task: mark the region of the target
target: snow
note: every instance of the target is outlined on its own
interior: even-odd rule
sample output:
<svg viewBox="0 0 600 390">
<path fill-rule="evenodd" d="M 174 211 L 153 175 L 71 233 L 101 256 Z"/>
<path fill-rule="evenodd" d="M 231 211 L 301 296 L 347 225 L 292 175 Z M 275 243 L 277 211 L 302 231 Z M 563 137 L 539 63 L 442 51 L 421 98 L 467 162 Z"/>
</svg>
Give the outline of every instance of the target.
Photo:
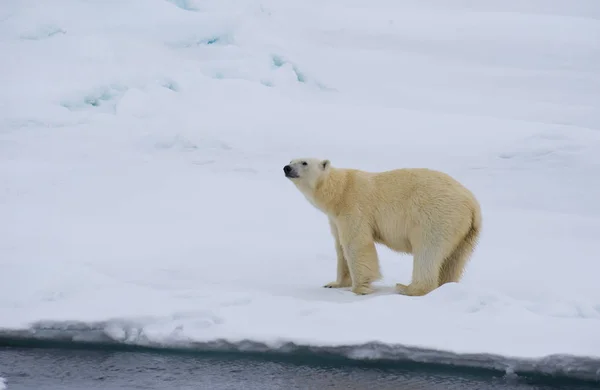
<svg viewBox="0 0 600 390">
<path fill-rule="evenodd" d="M 442 353 L 491 355 L 537 362 L 557 354 L 600 359 L 600 252 L 595 241 L 600 235 L 600 115 L 597 106 L 600 96 L 600 4 L 595 0 L 497 0 L 479 3 L 469 1 L 315 0 L 300 1 L 187 0 L 55 1 L 11 0 L 0 5 L 0 49 L 3 54 L 0 76 L 0 326 L 2 333 L 41 337 L 41 330 L 54 330 L 54 337 L 73 329 L 94 329 L 113 342 L 170 346 L 249 342 L 275 349 L 287 343 L 318 348 L 351 347 L 355 358 L 377 357 L 383 350 L 360 349 L 369 343 Z M 472 189 L 482 204 L 484 231 L 463 282 L 444 286 L 425 297 L 407 297 L 392 293 L 393 284 L 410 282 L 412 259 L 379 247 L 384 278 L 372 296 L 356 296 L 347 290 L 322 289 L 324 284 L 335 279 L 335 253 L 327 222 L 283 176 L 282 168 L 290 159 L 305 156 L 328 158 L 334 165 L 374 171 L 415 165 L 444 170 Z M 600 360 L 593 359 L 588 377 L 600 379 Z"/>
<path fill-rule="evenodd" d="M 6 380 L 4 378 L 0 377 L 0 390 L 4 390 L 7 389 L 6 382 Z"/>
</svg>

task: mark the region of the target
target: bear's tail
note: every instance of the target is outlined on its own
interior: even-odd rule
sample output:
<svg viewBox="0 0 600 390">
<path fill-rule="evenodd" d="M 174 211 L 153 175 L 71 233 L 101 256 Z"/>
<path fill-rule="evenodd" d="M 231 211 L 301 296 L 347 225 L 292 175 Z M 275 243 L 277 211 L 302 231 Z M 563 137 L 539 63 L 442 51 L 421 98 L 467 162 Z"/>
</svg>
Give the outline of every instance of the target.
<svg viewBox="0 0 600 390">
<path fill-rule="evenodd" d="M 472 213 L 472 221 L 469 230 L 454 250 L 444 261 L 440 270 L 438 286 L 451 282 L 459 282 L 463 275 L 464 269 L 478 242 L 481 230 L 482 221 L 481 210 L 478 204 L 477 204 Z"/>
</svg>

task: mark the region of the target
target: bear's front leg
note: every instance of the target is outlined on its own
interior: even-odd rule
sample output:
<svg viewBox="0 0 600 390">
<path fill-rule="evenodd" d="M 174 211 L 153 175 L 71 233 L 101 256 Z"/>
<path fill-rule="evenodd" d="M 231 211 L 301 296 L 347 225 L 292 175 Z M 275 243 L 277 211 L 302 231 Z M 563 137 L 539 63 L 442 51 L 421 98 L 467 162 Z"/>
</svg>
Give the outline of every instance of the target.
<svg viewBox="0 0 600 390">
<path fill-rule="evenodd" d="M 381 277 L 378 257 L 375 245 L 367 224 L 362 224 L 358 221 L 349 219 L 337 223 L 338 229 L 345 257 L 347 261 L 352 281 L 352 292 L 358 295 L 364 295 L 372 293 L 371 283 L 375 281 Z"/>
<path fill-rule="evenodd" d="M 338 243 L 336 243 L 337 261 L 337 276 L 336 281 L 328 283 L 323 287 L 330 288 L 341 288 L 348 287 L 352 286 L 352 281 L 348 264 L 344 256 L 342 246 Z"/>
<path fill-rule="evenodd" d="M 364 295 L 371 294 L 373 290 L 370 284 L 381 277 L 379 270 L 378 257 L 374 242 L 367 242 L 359 243 L 355 242 L 347 246 L 346 252 L 349 262 L 349 266 L 352 277 L 352 292 L 358 295 Z"/>
<path fill-rule="evenodd" d="M 344 255 L 343 249 L 340 241 L 336 226 L 334 222 L 330 220 L 331 231 L 335 241 L 335 245 L 337 260 L 337 276 L 336 281 L 324 285 L 325 288 L 341 288 L 348 287 L 352 286 L 352 281 L 347 261 Z"/>
</svg>

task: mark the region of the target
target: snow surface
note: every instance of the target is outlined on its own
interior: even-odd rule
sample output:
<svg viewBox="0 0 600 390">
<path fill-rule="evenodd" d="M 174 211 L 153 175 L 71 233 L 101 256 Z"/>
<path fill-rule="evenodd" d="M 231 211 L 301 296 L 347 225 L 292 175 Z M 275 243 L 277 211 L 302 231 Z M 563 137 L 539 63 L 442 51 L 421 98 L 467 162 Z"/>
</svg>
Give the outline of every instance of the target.
<svg viewBox="0 0 600 390">
<path fill-rule="evenodd" d="M 600 359 L 600 251 L 596 242 L 600 234 L 600 3 L 596 0 L 497 0 L 484 2 L 432 0 L 261 0 L 88 0 L 10 0 L 0 4 L 0 263 L 0 327 L 6 333 L 24 331 L 34 335 L 41 329 L 68 330 L 72 325 L 96 327 L 112 341 L 166 346 L 221 341 L 234 344 L 246 340 L 274 348 L 285 343 L 315 347 L 358 346 L 371 342 L 460 354 L 490 354 L 517 359 L 536 359 L 563 354 Z M 407 297 L 392 293 L 393 284 L 410 282 L 412 259 L 379 247 L 384 277 L 373 296 L 356 296 L 347 290 L 322 289 L 322 285 L 335 279 L 335 253 L 326 218 L 311 206 L 283 176 L 282 167 L 292 158 L 306 156 L 329 158 L 335 166 L 374 170 L 419 166 L 445 170 L 471 188 L 482 203 L 484 233 L 463 282 L 445 286 L 424 297 Z"/>
<path fill-rule="evenodd" d="M 1 377 L 0 378 L 0 390 L 4 390 L 7 389 L 6 383 L 6 379 L 5 379 Z"/>
</svg>

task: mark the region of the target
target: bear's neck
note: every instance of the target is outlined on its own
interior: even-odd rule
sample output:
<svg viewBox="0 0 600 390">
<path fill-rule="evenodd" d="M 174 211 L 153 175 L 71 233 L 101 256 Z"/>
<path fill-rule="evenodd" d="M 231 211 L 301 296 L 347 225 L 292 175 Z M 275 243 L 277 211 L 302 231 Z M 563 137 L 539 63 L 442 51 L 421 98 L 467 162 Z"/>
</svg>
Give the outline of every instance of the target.
<svg viewBox="0 0 600 390">
<path fill-rule="evenodd" d="M 343 198 L 348 182 L 348 173 L 346 170 L 330 168 L 329 172 L 317 182 L 312 194 L 312 202 L 318 209 L 331 216 L 335 216 L 340 213 L 340 209 L 344 203 Z"/>
</svg>

